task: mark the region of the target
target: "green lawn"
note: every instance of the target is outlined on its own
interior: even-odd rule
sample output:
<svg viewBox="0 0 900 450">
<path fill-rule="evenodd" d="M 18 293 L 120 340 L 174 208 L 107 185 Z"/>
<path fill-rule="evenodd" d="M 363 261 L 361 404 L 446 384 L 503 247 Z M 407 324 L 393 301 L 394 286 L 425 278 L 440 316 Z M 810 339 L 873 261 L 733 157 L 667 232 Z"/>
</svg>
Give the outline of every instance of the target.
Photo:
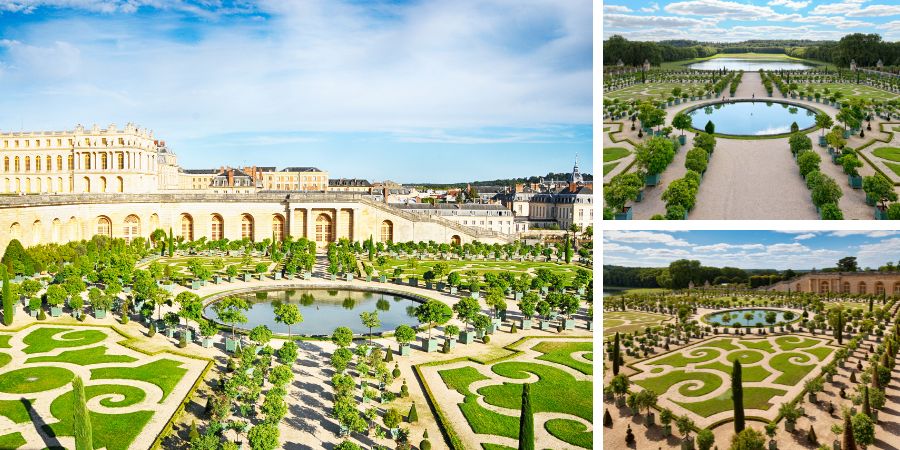
<svg viewBox="0 0 900 450">
<path fill-rule="evenodd" d="M 567 373 L 551 367 L 529 363 L 512 361 L 499 363 L 492 366 L 492 371 L 497 374 L 512 379 L 523 379 L 528 377 L 530 372 L 541 379 L 537 382 L 532 384 L 531 391 L 533 408 L 535 412 L 556 412 L 575 415 L 591 421 L 593 416 L 592 399 L 592 382 L 577 380 Z M 505 383 L 501 385 L 485 386 L 479 390 L 479 394 L 483 395 L 486 403 L 497 406 L 513 409 L 518 411 L 521 407 L 521 399 L 522 385 L 518 383 Z M 565 390 L 566 395 L 560 395 L 561 390 Z"/>
<path fill-rule="evenodd" d="M 752 340 L 741 341 L 741 345 L 748 348 L 755 349 L 763 351 L 770 353 L 775 353 L 775 349 L 772 344 L 772 343 L 767 340 L 752 341 Z"/>
<path fill-rule="evenodd" d="M 603 159 L 604 163 L 614 161 L 626 157 L 630 152 L 626 148 L 620 147 L 611 147 L 603 149 Z"/>
<path fill-rule="evenodd" d="M 720 412 L 733 410 L 734 406 L 732 398 L 732 390 L 728 389 L 723 394 L 711 399 L 699 402 L 674 402 L 677 404 L 703 417 L 708 417 Z M 768 401 L 773 397 L 786 394 L 786 390 L 762 387 L 744 387 L 744 405 L 745 409 L 752 409 L 767 410 L 772 406 Z"/>
<path fill-rule="evenodd" d="M 91 369 L 91 380 L 102 379 L 130 379 L 148 382 L 157 385 L 163 391 L 163 395 L 160 401 L 164 401 L 188 370 L 181 368 L 181 362 L 168 359 L 162 359 L 135 367 L 116 367 Z"/>
<path fill-rule="evenodd" d="M 515 448 L 496 444 L 488 443 L 482 443 L 481 445 L 483 450 L 516 450 Z"/>
<path fill-rule="evenodd" d="M 403 270 L 401 277 L 405 279 L 411 276 L 416 276 L 422 281 L 424 273 L 428 271 L 439 262 L 448 265 L 449 272 L 459 272 L 465 280 L 465 273 L 471 270 L 476 271 L 481 277 L 485 273 L 493 273 L 510 272 L 516 275 L 527 272 L 534 276 L 536 270 L 542 268 L 547 269 L 554 273 L 558 274 L 567 282 L 571 282 L 578 268 L 585 268 L 574 264 L 562 264 L 553 262 L 535 261 L 502 261 L 480 260 L 474 261 L 419 259 L 403 259 L 387 257 L 384 268 L 377 268 L 379 272 L 391 276 L 395 267 Z"/>
<path fill-rule="evenodd" d="M 532 347 L 534 350 L 545 354 L 536 359 L 553 362 L 570 367 L 583 373 L 590 375 L 593 373 L 593 369 L 592 364 L 585 363 L 572 358 L 571 354 L 575 352 L 591 351 L 593 347 L 593 343 L 589 342 L 562 342 L 544 341 Z"/>
<path fill-rule="evenodd" d="M 890 169 L 897 175 L 900 176 L 900 164 L 895 163 L 885 162 L 885 165 Z"/>
<path fill-rule="evenodd" d="M 0 368 L 1 368 L 7 365 L 12 359 L 12 357 L 8 354 L 4 353 L 0 353 Z"/>
<path fill-rule="evenodd" d="M 16 449 L 28 443 L 20 432 L 14 432 L 0 436 L 0 448 L 5 449 Z"/>
<path fill-rule="evenodd" d="M 703 344 L 704 347 L 714 347 L 729 351 L 733 350 L 737 350 L 740 348 L 733 344 L 731 340 L 732 339 L 724 338 L 722 339 L 718 339 L 709 341 Z"/>
<path fill-rule="evenodd" d="M 706 348 L 700 347 L 688 350 L 675 352 L 663 358 L 654 361 L 652 365 L 662 366 L 666 365 L 674 367 L 684 367 L 689 364 L 693 364 L 705 362 L 718 358 L 721 354 L 719 350 L 712 348 Z"/>
<path fill-rule="evenodd" d="M 24 402 L 30 402 L 30 400 L 22 399 L 15 400 L 0 400 L 0 414 L 15 423 L 30 423 L 31 419 Z"/>
<path fill-rule="evenodd" d="M 607 174 L 617 167 L 620 163 L 621 162 L 610 162 L 612 163 L 607 163 L 603 165 L 603 175 Z"/>
<path fill-rule="evenodd" d="M 841 101 L 849 98 L 870 100 L 874 98 L 880 101 L 895 99 L 897 95 L 881 89 L 864 85 L 831 83 L 815 83 L 813 84 L 800 84 L 799 88 L 809 92 L 810 87 L 825 96 L 824 89 L 829 89 L 829 96 L 837 92 L 842 93 Z"/>
<path fill-rule="evenodd" d="M 12 338 L 12 335 L 0 335 L 0 348 L 11 348 L 11 346 L 8 341 Z"/>
<path fill-rule="evenodd" d="M 137 360 L 132 357 L 124 355 L 106 355 L 107 347 L 103 346 L 97 346 L 84 349 L 74 350 L 62 352 L 58 355 L 54 356 L 47 356 L 33 357 L 26 360 L 26 363 L 47 362 L 65 362 L 84 366 L 87 365 L 117 362 L 132 362 Z"/>
<path fill-rule="evenodd" d="M 518 439 L 518 428 L 519 422 L 518 418 L 499 414 L 484 408 L 477 404 L 476 397 L 468 388 L 473 382 L 488 379 L 472 367 L 463 367 L 438 372 L 444 382 L 447 386 L 465 396 L 464 402 L 459 404 L 460 409 L 474 433 L 479 434 L 490 434 Z"/>
<path fill-rule="evenodd" d="M 63 348 L 83 346 L 100 342 L 106 339 L 107 335 L 102 331 L 90 329 L 86 330 L 73 330 L 70 328 L 59 328 L 43 327 L 35 330 L 28 334 L 22 341 L 26 346 L 23 352 L 27 354 L 40 353 L 46 353 L 58 348 Z"/>
<path fill-rule="evenodd" d="M 796 336 L 782 336 L 775 339 L 777 345 L 784 351 L 788 351 L 803 348 L 811 347 L 822 341 L 815 339 L 807 339 Z"/>
<path fill-rule="evenodd" d="M 582 448 L 593 448 L 593 433 L 587 432 L 584 424 L 573 420 L 563 419 L 550 419 L 544 425 L 546 430 L 553 436 Z"/>
<path fill-rule="evenodd" d="M 104 447 L 110 450 L 127 450 L 132 443 L 153 415 L 153 411 L 136 411 L 131 413 L 113 414 L 103 414 L 90 411 L 94 448 Z M 143 390 L 131 386 L 119 385 L 90 385 L 85 387 L 85 395 L 88 400 L 99 395 L 118 394 L 124 398 L 114 400 L 107 398 L 100 401 L 101 405 L 108 407 L 123 407 L 137 404 L 145 398 Z M 50 408 L 51 414 L 60 421 L 43 427 L 52 436 L 74 436 L 74 419 L 72 415 L 73 405 L 73 391 L 68 391 L 55 399 Z"/>
<path fill-rule="evenodd" d="M 748 382 L 760 382 L 767 378 L 771 373 L 766 370 L 762 365 L 750 365 L 748 366 L 742 366 L 742 380 Z M 710 369 L 720 371 L 724 373 L 730 378 L 733 365 L 727 365 L 717 361 L 700 366 L 695 367 L 699 369 Z"/>
<path fill-rule="evenodd" d="M 726 358 L 728 361 L 733 363 L 735 360 L 739 360 L 742 365 L 748 365 L 753 364 L 762 360 L 764 356 L 757 351 L 749 350 L 741 350 L 729 353 Z"/>
<path fill-rule="evenodd" d="M 678 390 L 682 395 L 694 397 L 705 395 L 717 389 L 722 383 L 722 378 L 716 375 L 704 372 L 689 372 L 682 370 L 677 370 L 658 377 L 634 380 L 634 383 L 640 385 L 643 389 L 648 389 L 660 395 L 666 392 L 675 384 L 683 381 L 692 380 L 698 381 L 700 385 L 698 389 L 693 386 L 683 386 Z"/>
<path fill-rule="evenodd" d="M 806 352 L 812 354 L 818 358 L 820 362 L 823 361 L 832 353 L 833 349 L 826 347 L 815 347 L 808 349 L 803 349 L 800 351 Z"/>
<path fill-rule="evenodd" d="M 900 148 L 894 147 L 882 147 L 876 149 L 872 152 L 875 156 L 892 161 L 900 162 Z"/>
<path fill-rule="evenodd" d="M 0 392 L 16 394 L 39 392 L 58 388 L 70 383 L 74 376 L 72 372 L 66 369 L 55 367 L 39 366 L 41 367 L 31 367 L 14 370 L 0 374 Z"/>
<path fill-rule="evenodd" d="M 774 383 L 789 386 L 795 385 L 808 375 L 815 366 L 815 362 L 811 356 L 807 354 L 795 352 L 787 352 L 774 355 L 770 360 L 770 366 L 783 374 L 774 380 Z M 798 364 L 791 362 L 791 358 L 797 360 Z M 810 363 L 808 366 L 802 363 Z"/>
</svg>

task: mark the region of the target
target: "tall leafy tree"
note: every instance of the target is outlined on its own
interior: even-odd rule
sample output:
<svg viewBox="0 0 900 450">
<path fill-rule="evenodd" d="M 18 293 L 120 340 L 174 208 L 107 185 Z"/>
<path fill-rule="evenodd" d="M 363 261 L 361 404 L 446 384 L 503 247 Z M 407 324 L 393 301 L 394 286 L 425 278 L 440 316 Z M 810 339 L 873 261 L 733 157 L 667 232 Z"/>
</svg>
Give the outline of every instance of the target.
<svg viewBox="0 0 900 450">
<path fill-rule="evenodd" d="M 4 324 L 8 326 L 12 325 L 14 313 L 14 302 L 13 295 L 10 283 L 9 274 L 7 268 L 5 267 L 0 267 L 0 271 L 2 271 L 2 280 L 3 284 L 2 289 L 3 319 Z"/>
<path fill-rule="evenodd" d="M 288 336 L 291 337 L 291 326 L 295 324 L 303 322 L 303 317 L 297 305 L 292 303 L 280 303 L 275 309 L 275 320 L 280 323 L 285 324 L 288 328 Z"/>
<path fill-rule="evenodd" d="M 614 376 L 619 374 L 620 366 L 620 361 L 621 357 L 620 352 L 620 336 L 618 332 L 615 333 L 612 355 L 613 361 L 613 374 Z"/>
<path fill-rule="evenodd" d="M 732 385 L 732 394 L 734 414 L 734 425 L 735 433 L 740 433 L 745 427 L 745 420 L 743 400 L 742 373 L 742 367 L 739 360 L 736 359 L 733 364 L 732 375 L 731 379 Z"/>
<path fill-rule="evenodd" d="M 519 431 L 519 441 L 518 450 L 534 450 L 535 446 L 534 429 L 534 422 L 529 383 L 525 383 L 523 386 L 521 404 Z"/>
</svg>

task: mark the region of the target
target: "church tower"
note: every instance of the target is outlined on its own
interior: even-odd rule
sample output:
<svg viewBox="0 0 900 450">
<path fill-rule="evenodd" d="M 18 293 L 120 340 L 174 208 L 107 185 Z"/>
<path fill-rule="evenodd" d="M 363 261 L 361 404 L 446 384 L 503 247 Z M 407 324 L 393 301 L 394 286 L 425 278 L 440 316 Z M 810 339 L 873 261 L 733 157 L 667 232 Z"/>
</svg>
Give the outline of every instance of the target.
<svg viewBox="0 0 900 450">
<path fill-rule="evenodd" d="M 577 153 L 575 159 L 575 163 L 571 174 L 568 180 L 569 184 L 583 185 L 584 183 L 583 178 L 579 170 L 577 159 Z"/>
</svg>

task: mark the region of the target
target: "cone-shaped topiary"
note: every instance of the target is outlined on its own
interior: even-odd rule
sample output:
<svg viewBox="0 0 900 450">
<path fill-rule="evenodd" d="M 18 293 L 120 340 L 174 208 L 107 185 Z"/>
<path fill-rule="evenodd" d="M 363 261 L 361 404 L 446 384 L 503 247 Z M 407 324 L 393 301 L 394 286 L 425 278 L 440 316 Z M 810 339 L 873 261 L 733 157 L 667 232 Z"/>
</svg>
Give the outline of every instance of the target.
<svg viewBox="0 0 900 450">
<path fill-rule="evenodd" d="M 3 274 L 2 278 L 3 284 L 2 289 L 3 321 L 4 325 L 8 326 L 12 325 L 15 308 L 14 307 L 14 301 L 11 289 L 11 285 L 9 279 L 9 273 L 5 266 L 0 267 Z"/>
<path fill-rule="evenodd" d="M 393 352 L 390 347 L 389 347 L 385 349 L 385 353 L 384 362 L 391 362 L 393 361 L 393 357 L 392 356 Z"/>
<path fill-rule="evenodd" d="M 739 433 L 745 428 L 742 381 L 742 371 L 740 361 L 736 359 L 734 360 L 732 372 L 732 394 L 734 413 L 734 424 L 735 434 Z"/>
<path fill-rule="evenodd" d="M 870 404 L 869 394 L 869 390 L 868 386 L 863 386 L 863 390 L 862 394 L 863 398 L 863 403 L 862 412 L 871 418 L 873 417 L 872 410 Z"/>
<path fill-rule="evenodd" d="M 534 423 L 530 391 L 530 383 L 523 384 L 521 406 L 519 432 L 519 441 L 518 450 L 534 450 L 535 446 L 534 431 Z"/>
<path fill-rule="evenodd" d="M 610 414 L 608 409 L 604 412 L 603 424 L 605 427 L 612 428 L 613 424 L 613 420 Z"/>
<path fill-rule="evenodd" d="M 77 376 L 72 380 L 74 401 L 73 404 L 73 410 L 75 441 L 76 450 L 93 450 L 92 429 L 89 412 L 86 406 L 86 401 L 83 382 L 81 377 Z"/>
<path fill-rule="evenodd" d="M 189 433 L 189 441 L 193 441 L 197 439 L 199 439 L 200 436 L 198 430 L 197 431 L 196 420 L 192 421 Z"/>
<path fill-rule="evenodd" d="M 619 374 L 620 354 L 620 339 L 619 334 L 620 333 L 616 332 L 614 339 L 612 354 L 613 366 L 613 374 L 614 376 Z"/>
<path fill-rule="evenodd" d="M 853 428 L 849 412 L 844 414 L 843 435 L 842 450 L 857 450 L 853 433 Z"/>
<path fill-rule="evenodd" d="M 404 379 L 401 387 L 400 396 L 406 398 L 404 397 L 408 397 L 409 393 L 408 391 L 408 387 L 405 379 Z"/>
<path fill-rule="evenodd" d="M 816 434 L 814 429 L 812 425 L 810 425 L 810 428 L 807 437 L 808 444 L 815 445 L 818 443 Z"/>
<path fill-rule="evenodd" d="M 417 422 L 418 418 L 415 401 L 413 402 L 410 408 L 409 412 L 407 416 L 407 422 L 409 423 L 413 423 Z"/>
</svg>

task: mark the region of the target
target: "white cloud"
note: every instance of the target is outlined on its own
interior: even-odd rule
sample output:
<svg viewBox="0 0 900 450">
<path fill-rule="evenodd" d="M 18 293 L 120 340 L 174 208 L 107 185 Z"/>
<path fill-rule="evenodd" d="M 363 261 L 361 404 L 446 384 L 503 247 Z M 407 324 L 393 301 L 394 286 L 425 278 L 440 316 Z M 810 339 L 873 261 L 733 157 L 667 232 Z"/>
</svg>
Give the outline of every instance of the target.
<svg viewBox="0 0 900 450">
<path fill-rule="evenodd" d="M 819 16 L 811 15 L 803 18 L 794 19 L 795 22 L 806 23 L 811 23 L 821 25 L 833 26 L 839 29 L 844 29 L 858 27 L 871 27 L 875 25 L 865 21 L 855 20 L 849 20 L 841 16 Z"/>
<path fill-rule="evenodd" d="M 816 236 L 816 234 L 812 233 L 803 233 L 805 234 L 801 234 L 794 237 L 795 240 L 803 240 L 812 238 Z"/>
<path fill-rule="evenodd" d="M 766 20 L 789 20 L 800 16 L 796 14 L 788 15 L 776 13 L 772 8 L 765 6 L 758 6 L 750 4 L 719 0 L 693 0 L 671 3 L 665 6 L 666 11 L 673 14 L 726 18 L 745 21 Z"/>
<path fill-rule="evenodd" d="M 603 232 L 604 239 L 609 241 L 624 242 L 646 244 L 663 244 L 669 246 L 690 246 L 691 244 L 684 240 L 676 238 L 669 234 L 663 233 L 644 231 L 625 231 L 609 230 Z"/>
<path fill-rule="evenodd" d="M 857 10 L 862 6 L 860 5 L 868 0 L 845 0 L 841 2 L 817 5 L 814 9 L 810 11 L 810 14 L 816 15 L 845 14 L 851 10 Z"/>
<path fill-rule="evenodd" d="M 604 13 L 628 13 L 633 11 L 632 9 L 626 6 L 616 5 L 604 4 Z"/>
<path fill-rule="evenodd" d="M 766 247 L 766 251 L 768 254 L 791 253 L 800 253 L 810 251 L 809 248 L 799 243 L 782 243 L 772 244 Z"/>
<path fill-rule="evenodd" d="M 720 243 L 716 244 L 693 247 L 696 252 L 723 252 L 729 250 L 760 250 L 765 249 L 765 246 L 761 244 L 737 244 Z"/>
<path fill-rule="evenodd" d="M 834 231 L 829 235 L 836 237 L 843 237 L 850 236 L 859 235 L 872 238 L 878 238 L 892 236 L 900 233 L 899 231 L 884 230 L 872 231 L 850 230 L 837 230 L 839 231 Z"/>
<path fill-rule="evenodd" d="M 649 7 L 642 7 L 641 10 L 643 12 L 649 12 L 647 13 L 659 11 L 660 8 L 657 2 L 652 2 Z"/>
<path fill-rule="evenodd" d="M 876 243 L 860 245 L 860 250 L 856 253 L 858 264 L 862 267 L 866 267 L 877 268 L 889 261 L 897 262 L 900 257 L 900 237 L 889 238 Z"/>
<path fill-rule="evenodd" d="M 797 10 L 807 7 L 811 2 L 810 0 L 804 1 L 778 0 L 772 0 L 768 2 L 768 6 L 783 6 L 786 8 Z"/>
<path fill-rule="evenodd" d="M 657 29 L 664 28 L 672 28 L 699 27 L 709 25 L 711 21 L 705 20 L 668 16 L 647 16 L 635 15 L 613 14 L 605 14 L 603 17 L 604 23 L 604 27 L 613 29 L 622 28 L 653 28 Z"/>
<path fill-rule="evenodd" d="M 846 15 L 850 17 L 879 17 L 900 15 L 900 5 L 872 5 L 864 8 L 849 11 Z"/>
</svg>

